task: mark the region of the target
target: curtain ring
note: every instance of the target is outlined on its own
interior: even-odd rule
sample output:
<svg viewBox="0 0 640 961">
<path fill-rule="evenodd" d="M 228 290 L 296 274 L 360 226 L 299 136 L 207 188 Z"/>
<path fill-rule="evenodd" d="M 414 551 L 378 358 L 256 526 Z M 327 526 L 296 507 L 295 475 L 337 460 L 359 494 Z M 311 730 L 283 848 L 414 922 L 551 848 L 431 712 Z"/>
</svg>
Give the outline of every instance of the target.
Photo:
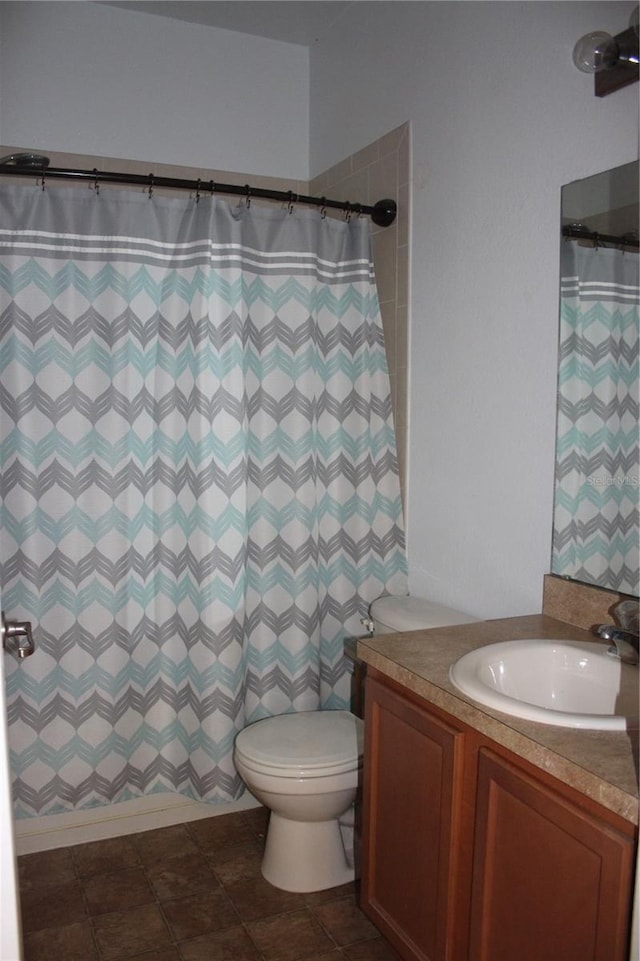
<svg viewBox="0 0 640 961">
<path fill-rule="evenodd" d="M 153 193 L 153 188 L 154 178 L 152 173 L 150 173 L 149 176 L 149 180 L 148 195 L 151 200 Z"/>
<path fill-rule="evenodd" d="M 326 203 L 326 198 L 322 196 L 321 201 L 321 207 L 320 214 L 322 219 L 326 219 L 327 214 Z"/>
<path fill-rule="evenodd" d="M 197 181 L 195 199 L 196 204 L 198 204 L 200 200 L 200 188 L 201 182 L 200 177 Z"/>
<path fill-rule="evenodd" d="M 247 209 L 249 209 L 251 204 L 251 189 L 249 185 L 245 185 L 246 196 L 245 199 L 245 205 Z"/>
<path fill-rule="evenodd" d="M 94 189 L 96 195 L 99 195 L 100 187 L 98 179 L 98 172 L 97 168 L 93 168 L 94 179 L 93 189 Z"/>
<path fill-rule="evenodd" d="M 288 212 L 290 216 L 293 212 L 294 208 L 294 194 L 290 189 L 288 192 Z"/>
<path fill-rule="evenodd" d="M 344 218 L 346 222 L 350 222 L 352 211 L 352 206 L 350 202 L 345 202 L 344 214 Z"/>
</svg>

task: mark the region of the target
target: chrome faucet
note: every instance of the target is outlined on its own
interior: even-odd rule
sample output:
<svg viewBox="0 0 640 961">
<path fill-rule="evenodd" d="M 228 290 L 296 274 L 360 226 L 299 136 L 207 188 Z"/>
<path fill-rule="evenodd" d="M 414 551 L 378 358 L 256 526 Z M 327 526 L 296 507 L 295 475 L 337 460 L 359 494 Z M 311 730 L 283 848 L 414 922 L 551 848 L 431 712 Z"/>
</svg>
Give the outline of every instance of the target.
<svg viewBox="0 0 640 961">
<path fill-rule="evenodd" d="M 625 663 L 636 665 L 640 663 L 639 647 L 640 637 L 640 606 L 637 601 L 627 600 L 619 603 L 612 611 L 613 616 L 617 620 L 617 624 L 595 626 L 593 630 L 596 635 L 611 642 L 607 652 L 617 657 Z"/>
</svg>

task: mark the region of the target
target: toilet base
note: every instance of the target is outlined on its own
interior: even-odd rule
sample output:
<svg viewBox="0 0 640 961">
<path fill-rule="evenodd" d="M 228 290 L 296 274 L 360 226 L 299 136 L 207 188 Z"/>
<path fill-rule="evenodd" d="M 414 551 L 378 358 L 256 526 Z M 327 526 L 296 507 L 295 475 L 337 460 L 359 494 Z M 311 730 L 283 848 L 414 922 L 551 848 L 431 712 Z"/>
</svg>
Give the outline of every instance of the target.
<svg viewBox="0 0 640 961">
<path fill-rule="evenodd" d="M 354 870 L 347 862 L 338 820 L 305 822 L 287 819 L 271 811 L 262 867 L 262 876 L 274 886 L 290 892 L 307 893 L 335 887 L 354 880 Z"/>
</svg>

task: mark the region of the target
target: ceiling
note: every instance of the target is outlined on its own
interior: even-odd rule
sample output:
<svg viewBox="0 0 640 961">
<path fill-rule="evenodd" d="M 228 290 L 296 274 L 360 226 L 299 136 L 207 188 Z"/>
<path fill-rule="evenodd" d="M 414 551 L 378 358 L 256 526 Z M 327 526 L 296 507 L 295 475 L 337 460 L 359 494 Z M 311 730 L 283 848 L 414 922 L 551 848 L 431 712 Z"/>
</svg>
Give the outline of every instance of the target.
<svg viewBox="0 0 640 961">
<path fill-rule="evenodd" d="M 285 0 L 281 3 L 274 0 L 200 0 L 133 0 L 129 2 L 101 1 L 107 5 L 170 18 L 306 46 L 311 46 L 330 30 L 334 29 L 351 2 L 339 0 Z"/>
</svg>

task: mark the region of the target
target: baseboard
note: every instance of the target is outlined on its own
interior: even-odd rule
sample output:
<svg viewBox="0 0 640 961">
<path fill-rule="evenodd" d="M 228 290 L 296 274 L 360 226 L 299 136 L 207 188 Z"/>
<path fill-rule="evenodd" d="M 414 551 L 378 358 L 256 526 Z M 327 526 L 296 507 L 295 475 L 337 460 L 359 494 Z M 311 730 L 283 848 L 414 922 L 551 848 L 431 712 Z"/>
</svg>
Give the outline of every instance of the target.
<svg viewBox="0 0 640 961">
<path fill-rule="evenodd" d="M 105 806 L 60 814 L 18 820 L 14 822 L 15 844 L 17 855 L 32 853 L 125 835 L 253 808 L 260 805 L 249 792 L 245 791 L 244 795 L 235 802 L 211 804 L 192 800 L 177 794 L 157 794 Z"/>
</svg>

